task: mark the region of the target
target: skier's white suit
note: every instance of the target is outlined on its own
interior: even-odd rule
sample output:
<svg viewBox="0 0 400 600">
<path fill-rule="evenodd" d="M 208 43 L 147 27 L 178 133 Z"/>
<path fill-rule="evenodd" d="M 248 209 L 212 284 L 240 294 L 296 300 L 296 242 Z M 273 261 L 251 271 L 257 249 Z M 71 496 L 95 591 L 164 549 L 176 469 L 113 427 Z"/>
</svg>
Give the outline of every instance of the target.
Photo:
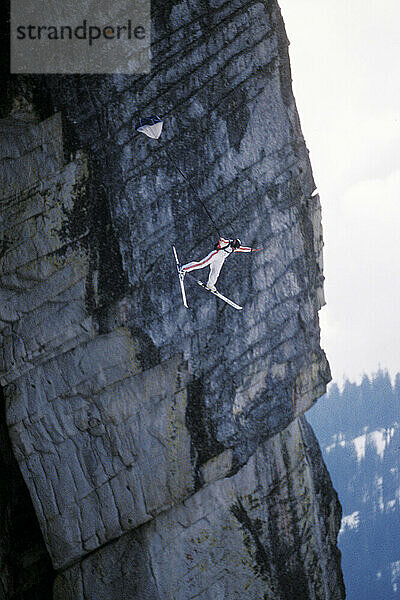
<svg viewBox="0 0 400 600">
<path fill-rule="evenodd" d="M 210 269 L 207 286 L 215 290 L 215 285 L 224 262 L 229 255 L 235 252 L 252 252 L 253 248 L 242 246 L 233 249 L 232 244 L 233 240 L 227 239 L 221 237 L 216 248 L 208 254 L 205 258 L 198 262 L 191 262 L 186 264 L 181 267 L 181 271 L 183 273 L 198 269 L 203 269 L 209 265 Z"/>
</svg>

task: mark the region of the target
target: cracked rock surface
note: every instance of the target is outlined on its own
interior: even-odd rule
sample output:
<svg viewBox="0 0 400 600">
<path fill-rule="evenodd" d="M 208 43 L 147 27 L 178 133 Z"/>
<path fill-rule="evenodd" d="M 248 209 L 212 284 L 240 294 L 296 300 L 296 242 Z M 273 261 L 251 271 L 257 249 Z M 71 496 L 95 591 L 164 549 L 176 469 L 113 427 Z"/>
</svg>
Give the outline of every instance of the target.
<svg viewBox="0 0 400 600">
<path fill-rule="evenodd" d="M 146 524 L 65 571 L 55 583 L 55 600 L 117 597 L 186 600 L 193 598 L 212 600 L 216 598 L 342 598 L 339 580 L 331 577 L 335 571 L 337 557 L 325 552 L 341 522 L 336 510 L 336 498 L 332 489 L 321 487 L 321 474 L 328 476 L 319 455 L 313 457 L 310 451 L 316 442 L 306 420 L 297 419 L 282 433 L 261 444 L 246 465 L 234 477 L 217 480 L 204 487 L 195 495 Z"/>
<path fill-rule="evenodd" d="M 323 303 L 322 240 L 320 207 L 292 93 L 285 29 L 276 1 L 194 2 L 153 2 L 152 73 L 140 76 L 38 76 L 14 78 L 11 92 L 29 97 L 38 117 L 23 121 L 14 111 L 0 120 L 1 201 L 0 224 L 0 375 L 6 400 L 6 417 L 13 450 L 28 487 L 49 554 L 59 574 L 54 589 L 54 599 L 206 600 L 341 599 L 344 595 L 336 539 L 341 511 L 314 438 L 302 415 L 322 395 L 330 378 L 329 367 L 319 343 L 318 311 Z M 191 180 L 225 236 L 240 237 L 245 244 L 263 248 L 263 252 L 233 256 L 225 263 L 218 284 L 220 290 L 245 307 L 239 313 L 187 281 L 188 311 L 182 305 L 171 244 L 175 244 L 182 262 L 203 257 L 217 240 L 213 225 L 160 146 L 134 131 L 138 115 L 156 113 L 166 116 L 162 144 Z"/>
</svg>

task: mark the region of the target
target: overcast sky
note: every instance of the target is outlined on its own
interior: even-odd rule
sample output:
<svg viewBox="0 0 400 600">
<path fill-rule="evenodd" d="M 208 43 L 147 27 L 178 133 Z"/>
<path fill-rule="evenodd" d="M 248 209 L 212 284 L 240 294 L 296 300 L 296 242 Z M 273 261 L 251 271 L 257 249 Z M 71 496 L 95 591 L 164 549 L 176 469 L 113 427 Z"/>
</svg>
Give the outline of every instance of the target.
<svg viewBox="0 0 400 600">
<path fill-rule="evenodd" d="M 325 291 L 327 305 L 320 312 L 322 343 L 330 362 L 334 380 L 341 384 L 344 375 L 357 382 L 364 371 L 369 375 L 380 367 L 387 368 L 392 375 L 400 371 L 400 68 L 400 0 L 279 0 L 289 39 L 294 93 L 322 204 L 324 233 Z"/>
</svg>

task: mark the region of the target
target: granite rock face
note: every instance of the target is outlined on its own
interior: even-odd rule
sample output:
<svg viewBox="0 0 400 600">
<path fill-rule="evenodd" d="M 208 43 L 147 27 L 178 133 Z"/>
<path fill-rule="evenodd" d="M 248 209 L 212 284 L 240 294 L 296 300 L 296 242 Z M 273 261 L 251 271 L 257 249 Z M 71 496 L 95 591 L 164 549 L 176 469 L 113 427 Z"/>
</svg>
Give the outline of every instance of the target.
<svg viewBox="0 0 400 600">
<path fill-rule="evenodd" d="M 29 119 L 14 109 L 0 123 L 0 158 L 2 165 L 0 228 L 1 251 L 0 374 L 6 400 L 6 417 L 14 453 L 29 490 L 48 551 L 59 574 L 54 593 L 57 600 L 77 598 L 183 599 L 282 598 L 340 599 L 344 594 L 336 542 L 341 513 L 315 440 L 301 416 L 324 391 L 331 374 L 319 341 L 318 311 L 323 302 L 322 243 L 319 203 L 291 89 L 286 36 L 277 2 L 153 2 L 152 73 L 144 76 L 30 77 L 12 81 L 12 94 L 28 98 L 22 105 L 31 107 Z M 264 248 L 263 252 L 229 258 L 221 274 L 218 288 L 245 306 L 240 314 L 188 282 L 189 311 L 182 306 L 171 245 L 176 244 L 182 262 L 201 257 L 211 249 L 218 233 L 159 145 L 134 131 L 137 116 L 156 112 L 165 115 L 163 142 L 169 154 L 189 176 L 225 236 L 240 236 L 244 243 Z"/>
<path fill-rule="evenodd" d="M 336 567 L 336 556 L 326 556 L 326 549 L 340 524 L 340 518 L 336 511 L 336 499 L 331 490 L 322 488 L 320 481 L 325 469 L 319 457 L 313 462 L 308 444 L 315 445 L 312 432 L 304 419 L 297 419 L 284 431 L 259 446 L 246 465 L 233 477 L 212 481 L 193 496 L 132 533 L 126 535 L 67 570 L 56 580 L 55 600 L 114 597 L 187 600 L 200 597 L 205 600 L 220 598 L 341 598 L 340 589 L 331 577 Z"/>
</svg>

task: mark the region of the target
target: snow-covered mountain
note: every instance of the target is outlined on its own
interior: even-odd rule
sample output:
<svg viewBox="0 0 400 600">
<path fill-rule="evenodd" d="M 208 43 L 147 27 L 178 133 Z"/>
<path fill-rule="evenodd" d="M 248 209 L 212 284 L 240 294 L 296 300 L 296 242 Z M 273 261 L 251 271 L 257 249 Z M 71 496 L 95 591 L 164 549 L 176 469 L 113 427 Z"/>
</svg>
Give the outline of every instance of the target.
<svg viewBox="0 0 400 600">
<path fill-rule="evenodd" d="M 387 372 L 379 371 L 372 380 L 365 376 L 360 385 L 346 382 L 341 392 L 336 385 L 306 414 L 321 444 L 325 461 L 343 508 L 342 524 L 339 536 L 339 546 L 342 552 L 342 564 L 348 600 L 395 600 L 400 598 L 400 490 L 399 467 L 400 435 L 400 375 L 397 376 L 393 386 Z"/>
</svg>

